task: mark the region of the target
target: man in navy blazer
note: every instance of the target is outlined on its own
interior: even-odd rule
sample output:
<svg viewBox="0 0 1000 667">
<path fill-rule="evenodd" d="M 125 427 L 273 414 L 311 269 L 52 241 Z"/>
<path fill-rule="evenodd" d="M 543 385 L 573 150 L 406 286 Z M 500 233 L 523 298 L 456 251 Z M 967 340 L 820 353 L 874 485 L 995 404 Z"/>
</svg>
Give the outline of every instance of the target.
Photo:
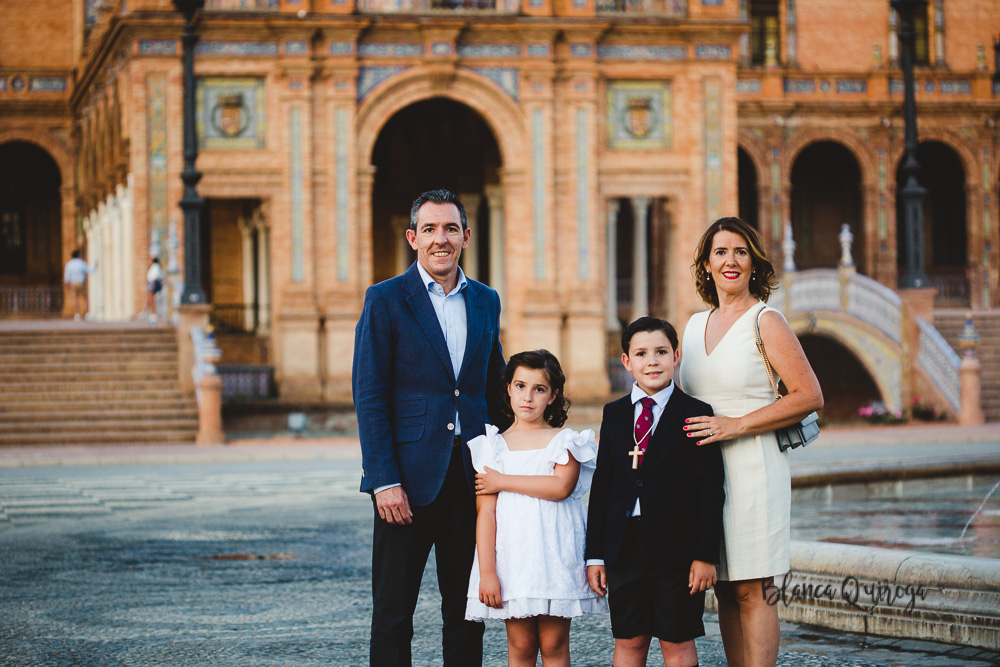
<svg viewBox="0 0 1000 667">
<path fill-rule="evenodd" d="M 409 665 L 414 613 L 423 572 L 432 544 L 435 550 L 442 604 L 444 665 L 481 665 L 483 624 L 464 621 L 469 578 L 475 551 L 476 510 L 471 480 L 475 477 L 466 441 L 483 433 L 488 419 L 488 397 L 499 395 L 505 365 L 499 340 L 499 297 L 493 289 L 465 277 L 458 260 L 470 237 L 466 214 L 457 197 L 444 189 L 421 194 L 414 202 L 406 236 L 418 259 L 404 274 L 368 288 L 356 331 L 352 381 L 363 459 L 361 491 L 372 494 L 375 511 L 373 543 L 373 611 L 370 652 L 371 665 Z"/>
</svg>

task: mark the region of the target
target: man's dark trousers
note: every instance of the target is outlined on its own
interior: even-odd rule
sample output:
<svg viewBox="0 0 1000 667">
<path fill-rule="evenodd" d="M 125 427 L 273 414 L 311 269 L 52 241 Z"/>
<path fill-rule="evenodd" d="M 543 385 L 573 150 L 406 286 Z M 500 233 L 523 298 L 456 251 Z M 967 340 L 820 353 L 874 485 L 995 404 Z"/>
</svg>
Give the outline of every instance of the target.
<svg viewBox="0 0 1000 667">
<path fill-rule="evenodd" d="M 474 498 L 467 483 L 460 444 L 453 449 L 445 480 L 439 495 L 427 506 L 412 506 L 413 522 L 407 525 L 391 525 L 380 517 L 375 506 L 373 562 L 373 591 L 374 609 L 371 631 L 371 666 L 376 667 L 410 666 L 411 662 L 412 621 L 424 569 L 432 544 L 435 548 L 439 584 L 442 601 L 444 664 L 449 667 L 462 667 L 482 664 L 483 623 L 464 621 L 469 578 L 475 551 L 476 508 Z M 464 577 L 446 575 L 464 573 Z"/>
</svg>

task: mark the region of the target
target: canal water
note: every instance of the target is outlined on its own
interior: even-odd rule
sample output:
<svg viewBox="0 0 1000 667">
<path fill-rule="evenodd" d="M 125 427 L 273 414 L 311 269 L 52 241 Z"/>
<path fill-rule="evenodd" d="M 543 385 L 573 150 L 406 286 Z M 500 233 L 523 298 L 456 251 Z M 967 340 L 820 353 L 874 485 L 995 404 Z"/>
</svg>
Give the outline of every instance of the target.
<svg viewBox="0 0 1000 667">
<path fill-rule="evenodd" d="M 970 475 L 955 477 L 856 484 L 838 484 L 792 491 L 791 539 L 821 541 L 948 554 L 994 558 L 1000 558 L 1000 488 L 996 488 L 1000 480 L 997 476 Z"/>
</svg>

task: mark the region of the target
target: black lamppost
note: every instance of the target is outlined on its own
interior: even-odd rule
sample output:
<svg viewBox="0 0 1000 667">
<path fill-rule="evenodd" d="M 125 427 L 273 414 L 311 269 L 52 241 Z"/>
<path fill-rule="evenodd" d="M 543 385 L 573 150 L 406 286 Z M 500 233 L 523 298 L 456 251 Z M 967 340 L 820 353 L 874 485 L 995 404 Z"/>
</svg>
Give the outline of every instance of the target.
<svg viewBox="0 0 1000 667">
<path fill-rule="evenodd" d="M 905 183 L 899 194 L 903 201 L 903 225 L 905 260 L 905 270 L 899 281 L 900 288 L 925 288 L 931 285 L 924 269 L 923 248 L 923 202 L 926 190 L 918 184 L 916 177 L 920 169 L 916 156 L 918 144 L 916 123 L 915 92 L 913 69 L 915 36 L 914 17 L 917 12 L 926 12 L 926 0 L 890 0 L 891 7 L 896 11 L 900 21 L 899 39 L 901 46 L 902 66 L 904 78 L 905 153 L 901 172 Z"/>
<path fill-rule="evenodd" d="M 207 300 L 201 284 L 200 258 L 200 215 L 204 201 L 198 194 L 196 186 L 203 175 L 194 168 L 198 150 L 195 126 L 195 98 L 194 53 L 198 37 L 194 28 L 194 16 L 205 5 L 205 0 L 173 0 L 174 7 L 185 17 L 185 28 L 182 34 L 183 54 L 183 123 L 184 167 L 181 177 L 184 184 L 183 196 L 179 203 L 184 213 L 184 288 L 181 298 L 181 305 L 205 304 Z"/>
</svg>

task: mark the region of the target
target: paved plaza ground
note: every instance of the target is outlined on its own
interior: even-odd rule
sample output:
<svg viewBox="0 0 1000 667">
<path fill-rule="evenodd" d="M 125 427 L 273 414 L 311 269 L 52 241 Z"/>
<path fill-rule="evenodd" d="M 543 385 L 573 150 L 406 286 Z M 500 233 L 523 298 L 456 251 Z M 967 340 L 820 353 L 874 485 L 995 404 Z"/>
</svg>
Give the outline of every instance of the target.
<svg viewBox="0 0 1000 667">
<path fill-rule="evenodd" d="M 361 469 L 355 439 L 310 442 L 258 442 L 216 447 L 172 446 L 93 448 L 5 449 L 0 456 L 0 664 L 13 666 L 56 665 L 366 665 L 370 610 L 371 504 L 357 489 Z M 913 640 L 894 640 L 785 624 L 779 665 L 904 666 L 1000 665 L 1000 653 Z M 923 460 L 998 458 L 997 429 L 970 438 L 952 429 L 949 441 L 923 442 L 915 433 L 862 447 L 830 436 L 822 447 L 810 447 L 796 463 L 796 468 L 863 462 L 865 450 L 879 463 L 887 453 Z M 414 665 L 440 664 L 440 628 L 433 557 L 427 570 L 416 618 Z M 612 643 L 607 616 L 574 621 L 571 643 L 573 665 L 610 665 Z M 716 619 L 708 615 L 708 636 L 698 642 L 701 665 L 725 665 Z M 506 664 L 503 625 L 489 624 L 485 644 L 487 666 Z M 647 664 L 658 664 L 655 652 Z"/>
</svg>

